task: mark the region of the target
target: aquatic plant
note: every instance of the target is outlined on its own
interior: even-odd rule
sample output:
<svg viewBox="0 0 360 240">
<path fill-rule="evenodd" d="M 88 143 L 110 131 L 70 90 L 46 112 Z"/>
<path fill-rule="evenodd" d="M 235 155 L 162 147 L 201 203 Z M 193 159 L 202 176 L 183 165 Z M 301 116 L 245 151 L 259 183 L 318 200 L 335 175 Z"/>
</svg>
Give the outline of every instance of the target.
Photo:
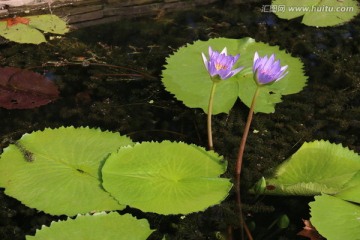
<svg viewBox="0 0 360 240">
<path fill-rule="evenodd" d="M 212 81 L 209 81 L 209 74 L 206 68 L 204 68 L 201 59 L 202 53 L 208 51 L 209 45 L 214 49 L 222 49 L 226 47 L 229 54 L 235 55 L 239 53 L 242 55 L 238 60 L 236 65 L 245 67 L 241 71 L 226 81 L 222 81 L 217 85 L 214 97 L 213 110 L 212 114 L 228 113 L 238 98 L 245 104 L 250 107 L 253 96 L 256 90 L 257 86 L 253 79 L 252 64 L 255 51 L 262 55 L 267 55 L 276 54 L 277 58 L 281 60 L 282 64 L 287 65 L 289 72 L 282 80 L 273 84 L 265 85 L 260 89 L 256 106 L 253 112 L 271 113 L 275 111 L 275 105 L 283 100 L 280 98 L 284 95 L 294 94 L 301 91 L 306 84 L 307 77 L 303 73 L 303 64 L 300 59 L 293 57 L 277 46 L 273 46 L 260 42 L 256 42 L 253 38 L 247 38 L 237 39 L 217 38 L 206 41 L 196 41 L 178 49 L 173 55 L 169 56 L 166 60 L 165 68 L 162 72 L 162 81 L 166 90 L 173 94 L 175 98 L 181 101 L 187 106 L 191 108 L 201 108 L 204 112 L 208 113 L 209 96 L 212 86 Z"/>
<path fill-rule="evenodd" d="M 208 61 L 204 53 L 202 53 L 203 61 L 208 72 L 209 72 L 212 81 L 217 82 L 221 80 L 225 80 L 233 76 L 239 72 L 244 68 L 240 67 L 236 69 L 232 70 L 233 67 L 239 58 L 240 54 L 235 55 L 237 56 L 232 56 L 227 54 L 227 48 L 225 47 L 222 51 L 221 53 L 212 50 L 211 46 L 209 46 L 209 59 Z"/>
<path fill-rule="evenodd" d="M 258 52 L 255 52 L 253 61 L 253 65 L 252 69 L 253 73 L 253 78 L 257 86 L 253 95 L 247 119 L 244 129 L 242 137 L 240 142 L 236 164 L 235 170 L 235 174 L 237 201 L 238 208 L 240 216 L 240 220 L 250 238 L 251 238 L 250 233 L 246 228 L 246 224 L 243 223 L 243 219 L 241 206 L 240 187 L 240 177 L 242 166 L 244 152 L 246 143 L 256 104 L 260 89 L 264 86 L 273 84 L 283 78 L 283 77 L 289 73 L 284 71 L 289 67 L 286 65 L 281 67 L 280 60 L 275 61 L 275 54 L 272 54 L 269 59 L 267 55 L 263 57 L 259 57 Z"/>
<path fill-rule="evenodd" d="M 255 80 L 257 84 L 261 85 L 270 84 L 274 82 L 276 82 L 283 78 L 288 72 L 285 72 L 288 66 L 281 66 L 280 64 L 280 60 L 275 61 L 275 54 L 272 54 L 269 59 L 268 56 L 263 57 L 259 57 L 258 52 L 255 52 L 253 64 L 254 81 Z"/>
<path fill-rule="evenodd" d="M 217 204 L 226 198 L 232 186 L 230 180 L 218 177 L 225 172 L 227 164 L 222 157 L 212 151 L 208 151 L 193 144 L 189 145 L 181 142 L 164 141 L 160 143 L 156 142 L 145 142 L 126 147 L 120 148 L 117 152 L 113 152 L 106 161 L 102 169 L 103 187 L 121 204 L 137 208 L 145 212 L 153 212 L 166 215 L 171 214 L 187 214 L 202 211 L 209 207 Z"/>
<path fill-rule="evenodd" d="M 244 151 L 246 142 L 248 135 L 254 112 L 256 106 L 256 102 L 261 88 L 264 86 L 272 84 L 278 81 L 286 76 L 289 72 L 285 72 L 289 65 L 281 66 L 280 60 L 275 61 L 275 54 L 273 54 L 268 58 L 269 56 L 259 57 L 258 52 L 255 52 L 253 62 L 253 77 L 257 85 L 253 96 L 248 115 L 242 138 L 240 144 L 239 149 L 236 166 L 236 175 L 240 175 L 243 158 Z"/>
<path fill-rule="evenodd" d="M 65 21 L 55 15 L 49 14 L 43 15 L 37 15 L 33 16 L 21 17 L 9 18 L 0 20 L 0 36 L 1 36 L 11 41 L 22 43 L 39 44 L 47 41 L 46 40 L 42 32 L 62 35 L 68 32 L 69 30 Z"/>
<path fill-rule="evenodd" d="M 213 149 L 212 128 L 212 121 L 211 123 L 214 96 L 217 84 L 222 80 L 225 80 L 233 76 L 239 72 L 244 68 L 240 67 L 232 71 L 234 65 L 239 58 L 241 54 L 237 54 L 236 56 L 227 55 L 227 51 L 226 46 L 221 53 L 212 50 L 211 46 L 209 46 L 209 59 L 208 61 L 204 53 L 202 53 L 203 60 L 206 68 L 210 75 L 212 81 L 212 85 L 209 100 L 207 116 L 208 145 L 209 149 Z"/>
<path fill-rule="evenodd" d="M 250 108 L 247 121 L 242 139 L 240 143 L 235 172 L 235 182 L 236 200 L 239 212 L 240 224 L 245 227 L 247 234 L 251 239 L 251 234 L 243 220 L 240 192 L 240 173 L 245 145 L 254 112 L 270 113 L 275 111 L 275 104 L 281 102 L 281 96 L 300 92 L 305 85 L 307 79 L 303 73 L 303 66 L 300 60 L 291 56 L 277 47 L 255 42 L 252 38 L 244 38 L 239 40 L 233 39 L 220 38 L 209 40 L 205 42 L 197 41 L 180 49 L 167 59 L 166 69 L 162 73 L 164 86 L 188 107 L 200 107 L 208 114 L 207 123 L 209 149 L 213 148 L 211 125 L 211 115 L 229 111 L 238 97 Z M 202 71 L 199 57 L 201 53 L 207 71 Z M 210 61 L 206 59 L 202 51 L 209 48 Z M 227 57 L 227 50 L 232 53 L 241 55 L 240 60 L 238 55 Z M 214 51 L 211 49 L 224 48 L 223 54 Z M 237 60 L 240 66 L 235 70 L 231 70 Z M 270 54 L 270 57 L 259 57 L 258 52 L 262 54 Z M 275 61 L 275 53 L 281 61 L 282 67 L 279 60 Z M 232 78 L 225 81 L 220 80 L 229 76 Z M 207 77 L 209 73 L 213 81 L 209 81 Z M 205 99 L 210 99 L 208 104 Z M 215 92 L 215 85 L 218 90 Z M 214 59 L 211 59 L 212 54 Z"/>
<path fill-rule="evenodd" d="M 302 23 L 309 26 L 323 27 L 339 25 L 348 22 L 356 16 L 360 12 L 357 0 L 337 0 L 339 1 L 331 0 L 310 0 L 306 1 L 290 0 L 273 0 L 272 4 L 268 10 L 264 9 L 266 11 L 270 11 L 275 13 L 279 18 L 288 19 L 292 19 L 302 17 Z"/>
<path fill-rule="evenodd" d="M 317 195 L 314 202 L 309 203 L 311 210 L 311 222 L 316 228 L 320 234 L 330 240 L 341 239 L 354 239 L 360 235 L 360 224 L 359 219 L 360 208 L 358 204 L 360 203 L 360 155 L 338 144 L 333 144 L 327 141 L 322 140 L 303 144 L 299 150 L 277 168 L 274 176 L 266 179 L 266 187 L 260 191 L 264 194 L 279 195 L 293 195 L 312 196 Z"/>
<path fill-rule="evenodd" d="M 62 127 L 57 129 L 46 129 L 23 135 L 21 139 L 5 148 L 0 158 L 0 187 L 5 188 L 5 193 L 19 200 L 26 205 L 53 215 L 64 215 L 73 216 L 82 213 L 118 210 L 122 210 L 126 205 L 139 209 L 145 212 L 152 212 L 160 214 L 187 214 L 204 210 L 209 207 L 220 203 L 228 194 L 232 186 L 229 179 L 219 177 L 226 169 L 227 165 L 223 158 L 213 151 L 208 151 L 196 145 L 166 141 L 160 143 L 156 142 L 146 142 L 134 144 L 128 137 L 121 136 L 117 133 L 87 128 Z M 55 224 L 49 230 L 41 230 L 34 239 L 42 239 L 51 235 L 55 237 L 66 228 L 72 237 L 79 236 L 72 232 L 76 227 L 89 229 L 93 226 L 76 219 L 73 223 Z M 104 223 L 95 223 L 96 219 L 91 216 L 89 224 L 98 224 L 102 227 Z M 95 228 L 93 232 L 96 236 L 104 231 Z M 130 228 L 125 227 L 126 231 L 133 235 Z"/>
<path fill-rule="evenodd" d="M 26 236 L 26 240 L 44 240 L 51 239 L 55 240 L 70 239 L 84 239 L 88 240 L 109 239 L 115 239 L 126 240 L 130 239 L 139 240 L 145 240 L 154 231 L 150 229 L 149 224 L 146 219 L 137 219 L 129 214 L 121 215 L 116 212 L 112 212 L 108 213 L 104 212 L 82 215 L 78 214 L 75 219 L 69 218 L 64 221 L 52 222 L 49 227 L 44 226 L 39 230 L 37 230 L 35 236 Z"/>
<path fill-rule="evenodd" d="M 44 76 L 38 73 L 29 70 L 12 67 L 5 67 L 0 69 L 0 106 L 7 109 L 28 109 L 38 107 L 49 103 L 55 100 L 59 97 L 59 91 L 57 85 L 52 81 L 48 79 Z"/>
<path fill-rule="evenodd" d="M 98 129 L 66 127 L 55 129 L 46 129 L 23 135 L 21 139 L 5 148 L 0 159 L 0 187 L 5 188 L 5 193 L 17 199 L 26 205 L 53 215 L 60 215 L 64 214 L 70 216 L 93 211 L 114 210 L 119 210 L 125 207 L 112 198 L 101 186 L 101 179 L 100 170 L 108 154 L 116 150 L 120 147 L 133 144 L 129 138 L 118 134 Z"/>
</svg>

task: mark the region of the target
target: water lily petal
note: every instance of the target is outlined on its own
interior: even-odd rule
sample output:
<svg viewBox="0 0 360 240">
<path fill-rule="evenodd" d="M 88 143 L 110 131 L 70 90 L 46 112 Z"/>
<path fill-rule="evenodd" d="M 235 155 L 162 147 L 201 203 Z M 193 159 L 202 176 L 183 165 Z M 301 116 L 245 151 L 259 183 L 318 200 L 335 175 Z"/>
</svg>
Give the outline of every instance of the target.
<svg viewBox="0 0 360 240">
<path fill-rule="evenodd" d="M 239 72 L 244 68 L 240 67 L 234 70 L 232 70 L 233 67 L 239 58 L 241 54 L 234 55 L 236 56 L 228 55 L 227 54 L 227 48 L 225 47 L 220 53 L 216 51 L 214 51 L 209 45 L 209 61 L 206 57 L 202 52 L 202 57 L 206 68 L 212 78 L 216 76 L 216 75 L 220 76 L 220 78 L 224 80 L 229 78 L 233 76 Z"/>
<path fill-rule="evenodd" d="M 204 53 L 202 53 L 202 56 L 204 64 L 207 70 L 208 70 L 208 61 Z"/>
<path fill-rule="evenodd" d="M 263 57 L 260 57 L 257 52 L 255 52 L 254 57 L 253 69 L 254 77 L 255 81 L 260 85 L 262 85 L 272 83 L 277 81 L 283 78 L 288 72 L 285 72 L 288 66 L 281 66 L 280 60 L 275 60 L 275 54 L 273 54 L 268 58 L 267 54 Z"/>
<path fill-rule="evenodd" d="M 220 54 L 225 54 L 226 57 L 227 55 L 227 48 L 225 47 Z"/>
</svg>

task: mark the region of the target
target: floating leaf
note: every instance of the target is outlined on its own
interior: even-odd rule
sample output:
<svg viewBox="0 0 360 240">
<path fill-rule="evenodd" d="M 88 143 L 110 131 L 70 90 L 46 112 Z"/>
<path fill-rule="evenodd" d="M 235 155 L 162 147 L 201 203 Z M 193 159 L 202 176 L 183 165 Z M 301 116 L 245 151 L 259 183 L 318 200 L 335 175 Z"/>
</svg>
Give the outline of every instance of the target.
<svg viewBox="0 0 360 240">
<path fill-rule="evenodd" d="M 20 140 L 5 149 L 0 158 L 0 187 L 5 188 L 5 193 L 17 199 L 26 205 L 53 215 L 65 214 L 70 216 L 79 213 L 86 213 L 92 211 L 123 209 L 101 186 L 101 178 L 100 169 L 109 153 L 116 151 L 119 147 L 132 144 L 130 139 L 115 133 L 86 128 L 62 127 L 57 129 L 47 129 L 29 134 L 24 134 Z"/>
<path fill-rule="evenodd" d="M 58 17 L 59 16 L 53 15 L 48 14 L 46 15 L 29 16 L 30 21 L 29 25 L 34 28 L 38 29 L 46 33 L 63 34 L 67 33 L 70 30 L 67 26 L 65 21 Z"/>
<path fill-rule="evenodd" d="M 288 65 L 289 74 L 280 81 L 273 84 L 261 87 L 256 106 L 254 112 L 259 112 L 270 113 L 275 111 L 275 104 L 281 102 L 281 95 L 293 94 L 302 90 L 306 83 L 307 78 L 303 72 L 303 65 L 301 61 L 275 46 L 270 46 L 264 43 L 258 42 L 251 38 L 234 39 L 219 38 L 206 41 L 198 41 L 181 48 L 171 56 L 167 58 L 167 63 L 162 73 L 162 80 L 166 90 L 174 94 L 177 99 L 181 101 L 187 106 L 193 108 L 201 108 L 207 112 L 209 98 L 212 82 L 202 60 L 201 53 L 207 53 L 209 45 L 215 50 L 220 51 L 227 46 L 228 54 L 235 55 L 240 53 L 240 58 L 237 65 L 233 68 L 240 66 L 246 67 L 242 71 L 230 79 L 221 81 L 217 86 L 214 98 L 213 114 L 228 113 L 238 97 L 248 106 L 250 106 L 253 95 L 257 86 L 253 78 L 252 69 L 254 53 L 257 51 L 260 56 L 275 53 L 278 60 L 280 59 L 282 65 Z"/>
<path fill-rule="evenodd" d="M 13 26 L 8 28 L 6 22 L 4 21 L 0 21 L 0 36 L 1 36 L 11 41 L 17 42 L 20 43 L 26 43 L 39 44 L 43 42 L 47 42 L 43 34 L 39 31 L 26 25 L 22 24 L 17 24 Z"/>
<path fill-rule="evenodd" d="M 311 210 L 311 222 L 316 228 L 318 232 L 328 240 L 359 239 L 360 233 L 360 206 L 329 195 L 323 195 L 319 196 L 315 196 L 315 200 L 316 201 L 309 203 Z"/>
<path fill-rule="evenodd" d="M 301 148 L 286 161 L 278 167 L 274 178 L 267 179 L 267 184 L 274 187 L 270 190 L 265 191 L 265 194 L 296 195 L 314 195 L 322 193 L 331 194 L 335 194 L 355 184 L 346 185 L 352 180 L 355 181 L 354 178 L 358 173 L 360 169 L 360 156 L 354 152 L 340 145 L 334 144 L 324 140 L 308 143 L 304 143 Z"/>
<path fill-rule="evenodd" d="M 165 141 L 160 143 L 154 142 L 146 142 L 130 147 L 122 148 L 116 153 L 112 153 L 106 161 L 102 170 L 103 182 L 104 188 L 121 203 L 134 207 L 146 212 L 153 212 L 161 214 L 186 214 L 203 210 L 210 206 L 217 204 L 227 196 L 232 185 L 228 179 L 218 177 L 226 170 L 226 164 L 219 155 L 212 151 L 206 151 L 202 148 L 194 145 L 189 145 L 180 142 L 176 143 Z"/>
<path fill-rule="evenodd" d="M 25 109 L 38 107 L 47 104 L 52 101 L 58 98 L 59 94 L 58 88 L 53 82 L 42 75 L 31 71 L 12 67 L 6 67 L 4 68 L 0 68 L 0 106 L 9 109 Z"/>
<path fill-rule="evenodd" d="M 7 19 L 0 21 L 0 36 L 1 36 L 11 41 L 22 43 L 41 44 L 39 43 L 47 42 L 43 34 L 39 30 L 50 33 L 59 34 L 64 34 L 69 31 L 65 21 L 54 15 L 38 15 L 36 16 L 30 16 L 25 18 L 21 18 L 17 17 L 12 20 Z M 25 22 L 24 19 L 30 20 Z"/>
<path fill-rule="evenodd" d="M 343 24 L 349 21 L 355 17 L 359 13 L 359 9 L 358 4 L 356 0 L 301 0 L 303 1 L 295 0 L 272 0 L 272 8 L 277 16 L 284 19 L 291 19 L 303 16 L 302 23 L 309 26 L 323 27 L 336 25 Z"/>
<path fill-rule="evenodd" d="M 111 240 L 115 239 L 120 240 L 146 240 L 153 231 L 150 229 L 149 224 L 146 219 L 137 219 L 128 214 L 122 215 L 122 216 L 115 212 L 107 214 L 104 212 L 92 215 L 87 214 L 85 215 L 79 215 L 74 219 L 68 218 L 66 221 L 52 222 L 50 227 L 43 226 L 41 230 L 37 230 L 35 236 L 26 236 L 26 240 L 58 240 L 69 239 L 78 240 L 82 239 L 87 240 Z"/>
<path fill-rule="evenodd" d="M 19 24 L 24 24 L 28 25 L 30 20 L 29 18 L 19 17 L 14 17 L 10 18 L 7 18 L 0 21 L 6 21 L 7 25 L 8 28 L 14 25 Z"/>
</svg>

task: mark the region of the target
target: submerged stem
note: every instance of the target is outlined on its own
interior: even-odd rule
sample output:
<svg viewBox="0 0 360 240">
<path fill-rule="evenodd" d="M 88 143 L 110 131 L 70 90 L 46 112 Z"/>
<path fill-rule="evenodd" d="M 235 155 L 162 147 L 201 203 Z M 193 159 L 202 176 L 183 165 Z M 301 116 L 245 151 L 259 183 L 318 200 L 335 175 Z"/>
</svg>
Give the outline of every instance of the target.
<svg viewBox="0 0 360 240">
<path fill-rule="evenodd" d="M 241 199 L 240 184 L 240 175 L 237 174 L 235 178 L 235 183 L 236 201 L 237 207 L 240 225 L 240 228 L 241 240 L 244 240 L 245 238 L 245 233 L 246 235 L 248 240 L 253 240 L 252 234 L 251 233 L 244 219 L 244 215 L 243 215 Z"/>
<path fill-rule="evenodd" d="M 212 120 L 213 104 L 214 96 L 217 83 L 218 82 L 213 81 L 213 82 L 209 99 L 208 109 L 207 116 L 207 124 L 208 142 L 208 146 L 209 150 L 213 150 L 213 146 L 212 129 Z"/>
</svg>

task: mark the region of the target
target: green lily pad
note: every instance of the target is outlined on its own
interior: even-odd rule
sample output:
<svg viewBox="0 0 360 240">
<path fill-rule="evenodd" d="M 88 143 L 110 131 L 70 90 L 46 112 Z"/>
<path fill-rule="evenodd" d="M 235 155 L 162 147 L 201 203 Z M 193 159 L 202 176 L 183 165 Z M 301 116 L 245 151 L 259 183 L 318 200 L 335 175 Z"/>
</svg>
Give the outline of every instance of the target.
<svg viewBox="0 0 360 240">
<path fill-rule="evenodd" d="M 43 34 L 39 31 L 24 24 L 17 24 L 8 28 L 5 21 L 0 21 L 0 36 L 1 36 L 11 41 L 12 41 L 20 43 L 26 43 L 39 44 L 43 42 L 47 42 Z"/>
<path fill-rule="evenodd" d="M 354 152 L 340 145 L 321 140 L 303 144 L 300 149 L 287 160 L 277 168 L 275 177 L 267 179 L 267 183 L 271 190 L 266 190 L 264 194 L 294 195 L 317 195 L 322 193 L 331 194 L 335 194 L 355 186 L 356 176 L 360 170 L 360 156 Z"/>
<path fill-rule="evenodd" d="M 272 8 L 277 16 L 284 19 L 293 19 L 298 17 L 303 16 L 302 23 L 309 26 L 324 27 L 329 26 L 333 26 L 341 24 L 348 22 L 356 16 L 359 12 L 359 8 L 358 4 L 356 0 L 301 0 L 303 1 L 295 0 L 272 0 Z"/>
<path fill-rule="evenodd" d="M 26 240 L 60 240 L 69 239 L 78 240 L 82 239 L 91 240 L 111 240 L 115 239 L 120 240 L 146 240 L 153 231 L 150 229 L 149 224 L 146 219 L 137 219 L 128 214 L 120 215 L 115 212 L 111 212 L 108 214 L 103 212 L 92 215 L 87 214 L 85 215 L 79 215 L 74 219 L 68 218 L 66 221 L 52 222 L 50 227 L 43 226 L 41 230 L 37 230 L 35 236 L 26 236 Z"/>
<path fill-rule="evenodd" d="M 28 17 L 30 21 L 29 26 L 37 29 L 42 31 L 46 33 L 60 34 L 62 35 L 68 32 L 69 30 L 68 26 L 67 26 L 66 22 L 57 16 L 56 15 L 46 14 L 47 15 L 42 15 L 30 16 Z"/>
<path fill-rule="evenodd" d="M 329 195 L 322 195 L 320 196 L 316 196 L 314 202 L 309 203 L 311 210 L 311 222 L 322 236 L 326 237 L 327 240 L 359 239 L 360 233 L 360 206 Z"/>
<path fill-rule="evenodd" d="M 39 44 L 47 41 L 41 31 L 46 33 L 61 34 L 66 34 L 69 30 L 65 21 L 58 17 L 54 15 L 46 14 L 48 15 L 40 15 L 25 17 L 23 18 L 29 20 L 28 24 L 19 22 L 9 26 L 8 25 L 6 20 L 0 21 L 0 36 L 1 36 L 11 41 L 22 43 Z"/>
<path fill-rule="evenodd" d="M 360 171 L 358 171 L 353 178 L 344 185 L 341 191 L 334 195 L 335 196 L 342 199 L 349 201 L 359 203 L 360 205 Z"/>
<path fill-rule="evenodd" d="M 53 215 L 65 214 L 70 216 L 91 211 L 116 210 L 125 207 L 118 204 L 101 186 L 101 175 L 100 170 L 107 156 L 120 147 L 133 144 L 130 139 L 119 134 L 97 129 L 66 127 L 55 129 L 47 129 L 23 135 L 21 139 L 7 147 L 2 154 L 0 160 L 0 186 L 5 188 L 5 193 L 17 199 L 26 205 Z"/>
<path fill-rule="evenodd" d="M 179 142 L 173 142 L 165 141 L 160 143 L 154 142 L 144 142 L 131 147 L 120 148 L 117 153 L 112 153 L 106 161 L 102 170 L 103 182 L 104 188 L 122 204 L 137 208 L 145 212 L 153 212 L 161 214 L 186 214 L 204 210 L 210 206 L 220 203 L 227 195 L 232 186 L 229 179 L 218 178 L 226 169 L 226 163 L 219 155 L 212 151 L 207 151 L 200 147 Z"/>
<path fill-rule="evenodd" d="M 210 45 L 214 50 L 220 51 L 227 46 L 228 54 L 233 55 L 240 54 L 240 58 L 234 68 L 244 65 L 244 69 L 233 77 L 218 83 L 214 97 L 213 114 L 228 113 L 234 104 L 238 97 L 249 107 L 257 85 L 253 78 L 252 69 L 254 54 L 257 50 L 260 56 L 275 54 L 277 59 L 280 59 L 282 65 L 288 65 L 288 74 L 281 80 L 270 85 L 265 85 L 261 87 L 254 112 L 270 113 L 275 111 L 275 104 L 281 102 L 281 96 L 296 93 L 302 90 L 306 83 L 307 78 L 304 74 L 303 69 L 303 63 L 297 58 L 293 57 L 277 47 L 260 42 L 256 42 L 251 38 L 233 39 L 221 38 L 217 38 L 206 41 L 197 41 L 181 48 L 167 59 L 167 63 L 162 73 L 162 80 L 166 90 L 174 94 L 177 99 L 181 101 L 187 106 L 193 108 L 200 108 L 207 112 L 210 93 L 212 82 L 202 60 L 201 53 L 207 54 Z"/>
</svg>

